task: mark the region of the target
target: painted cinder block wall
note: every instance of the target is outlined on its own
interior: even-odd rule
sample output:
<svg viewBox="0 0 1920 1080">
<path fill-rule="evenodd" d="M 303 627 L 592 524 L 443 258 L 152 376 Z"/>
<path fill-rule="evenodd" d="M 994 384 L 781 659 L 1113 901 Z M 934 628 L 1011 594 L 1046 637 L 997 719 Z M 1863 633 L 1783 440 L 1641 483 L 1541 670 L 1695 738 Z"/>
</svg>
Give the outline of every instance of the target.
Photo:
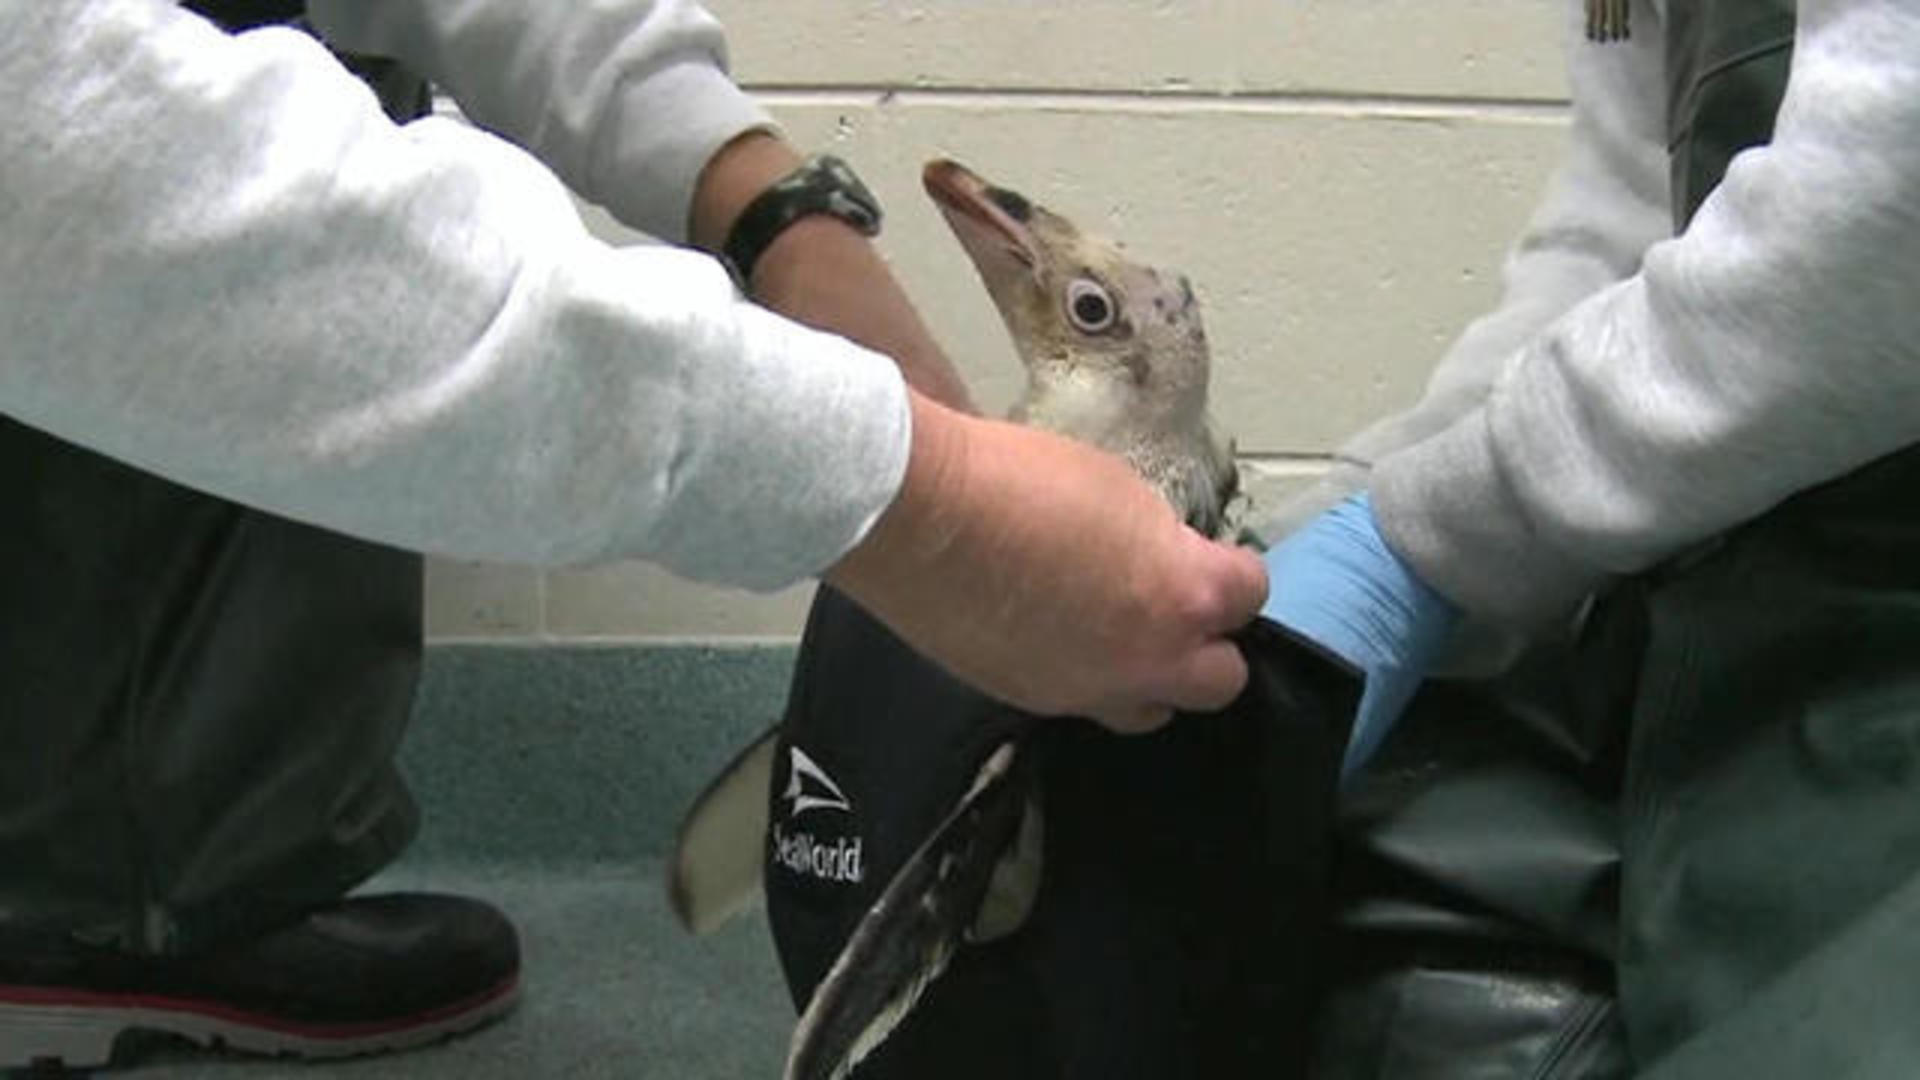
<svg viewBox="0 0 1920 1080">
<path fill-rule="evenodd" d="M 979 282 L 918 185 L 921 163 L 944 154 L 1122 241 L 1147 260 L 1187 272 L 1200 292 L 1214 347 L 1216 413 L 1247 455 L 1254 496 L 1270 500 L 1317 469 L 1316 459 L 1367 420 L 1414 400 L 1432 364 L 1464 322 L 1496 298 L 1501 255 L 1535 201 L 1565 140 L 1566 102 L 1558 32 L 1568 0 L 865 0 L 708 0 L 729 29 L 735 77 L 760 95 L 799 147 L 834 150 L 853 162 L 888 208 L 883 249 L 986 408 L 1003 409 L 1017 390 L 1020 371 Z M 762 597 L 696 586 L 636 564 L 553 572 L 437 561 L 429 566 L 429 633 L 438 641 L 565 642 L 789 639 L 798 633 L 810 586 Z M 614 240 L 632 237 L 588 207 L 594 228 Z"/>
</svg>

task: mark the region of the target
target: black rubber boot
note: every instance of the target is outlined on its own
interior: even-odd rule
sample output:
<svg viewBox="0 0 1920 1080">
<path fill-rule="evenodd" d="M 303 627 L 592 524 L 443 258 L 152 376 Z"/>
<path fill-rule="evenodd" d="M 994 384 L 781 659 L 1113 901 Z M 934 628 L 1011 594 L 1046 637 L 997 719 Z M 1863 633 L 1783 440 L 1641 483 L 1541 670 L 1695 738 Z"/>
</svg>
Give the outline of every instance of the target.
<svg viewBox="0 0 1920 1080">
<path fill-rule="evenodd" d="M 412 1048 L 472 1030 L 508 1012 L 518 998 L 519 954 L 516 930 L 498 910 L 478 901 L 430 893 L 353 896 L 244 942 L 177 957 L 138 956 L 65 938 L 0 936 L 0 1069 L 94 1068 L 110 1063 L 119 1036 L 134 1031 L 170 1034 L 207 1048 L 312 1058 L 332 1058 Z"/>
</svg>

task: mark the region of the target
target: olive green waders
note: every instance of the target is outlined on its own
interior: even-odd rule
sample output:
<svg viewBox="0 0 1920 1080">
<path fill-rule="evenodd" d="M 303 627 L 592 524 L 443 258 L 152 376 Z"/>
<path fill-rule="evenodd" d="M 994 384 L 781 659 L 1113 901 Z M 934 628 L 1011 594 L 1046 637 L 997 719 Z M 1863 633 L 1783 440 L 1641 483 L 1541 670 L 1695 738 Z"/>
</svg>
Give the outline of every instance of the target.
<svg viewBox="0 0 1920 1080">
<path fill-rule="evenodd" d="M 1920 1073 L 1920 449 L 1909 448 L 1790 501 L 1647 577 L 1624 601 L 1639 607 L 1647 641 L 1633 709 L 1621 813 L 1623 864 L 1619 969 L 1621 1010 L 1634 1057 L 1659 1078 L 1780 1077 L 1910 1077 Z M 1672 0 L 1673 186 L 1677 220 L 1689 220 L 1737 152 L 1768 140 L 1789 72 L 1795 22 L 1792 0 Z M 1815 355 L 1799 362 L 1845 364 L 1847 358 Z"/>
<path fill-rule="evenodd" d="M 393 858 L 413 834 L 418 815 L 392 763 L 412 702 L 420 657 L 421 563 L 419 557 L 300 525 L 190 491 L 0 417 L 0 486 L 8 505 L 0 531 L 0 935 L 64 934 L 137 952 L 165 955 L 248 934 L 335 898 Z M 400 108 L 417 108 L 423 85 L 415 80 Z M 221 17 L 248 5 L 227 3 L 210 13 Z"/>
<path fill-rule="evenodd" d="M 1797 497 L 1609 593 L 1591 609 L 1576 642 L 1540 645 L 1511 675 L 1488 684 L 1430 684 L 1346 804 L 1341 965 L 1326 1000 L 1316 1079 L 1643 1076 L 1662 1079 L 1902 1077 L 1920 1075 L 1920 450 L 1908 449 Z M 1667 16 L 1675 225 L 1683 229 L 1740 151 L 1767 142 L 1788 79 L 1794 34 L 1793 0 L 1670 0 Z M 1845 363 L 1845 357 L 1804 356 L 1804 364 Z"/>
</svg>

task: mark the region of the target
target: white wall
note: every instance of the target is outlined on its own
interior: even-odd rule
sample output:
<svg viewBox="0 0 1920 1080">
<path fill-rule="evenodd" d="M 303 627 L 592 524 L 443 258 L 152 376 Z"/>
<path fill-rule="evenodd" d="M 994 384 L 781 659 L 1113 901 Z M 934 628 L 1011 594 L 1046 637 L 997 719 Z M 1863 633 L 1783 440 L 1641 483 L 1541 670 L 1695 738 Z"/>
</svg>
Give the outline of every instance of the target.
<svg viewBox="0 0 1920 1080">
<path fill-rule="evenodd" d="M 735 77 L 760 94 L 802 149 L 831 149 L 852 161 L 887 206 L 883 248 L 985 406 L 1003 408 L 1017 390 L 1018 368 L 978 281 L 918 185 L 924 160 L 949 155 L 1196 281 L 1214 345 L 1216 414 L 1248 453 L 1255 497 L 1273 498 L 1347 432 L 1416 396 L 1428 368 L 1463 322 L 1494 299 L 1500 257 L 1539 191 L 1564 139 L 1564 91 L 1557 36 L 1561 0 L 708 0 L 731 31 Z M 436 638 L 691 638 L 789 636 L 797 632 L 809 589 L 758 598 L 691 586 L 641 566 L 550 573 L 438 562 L 429 571 L 429 630 Z M 597 229 L 618 238 L 619 228 L 590 212 Z"/>
</svg>

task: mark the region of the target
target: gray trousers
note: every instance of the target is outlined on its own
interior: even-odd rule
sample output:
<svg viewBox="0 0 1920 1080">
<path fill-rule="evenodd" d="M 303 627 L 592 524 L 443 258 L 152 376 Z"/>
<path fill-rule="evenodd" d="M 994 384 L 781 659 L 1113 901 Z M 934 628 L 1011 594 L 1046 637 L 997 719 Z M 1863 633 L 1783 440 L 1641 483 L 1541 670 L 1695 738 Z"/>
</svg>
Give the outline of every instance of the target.
<svg viewBox="0 0 1920 1080">
<path fill-rule="evenodd" d="M 249 932 L 337 896 L 391 859 L 413 834 L 418 815 L 392 763 L 411 704 L 421 653 L 421 561 L 418 557 L 290 522 L 194 492 L 0 418 L 0 489 L 8 505 L 0 535 L 0 931 L 66 933 L 140 952 L 179 953 Z"/>
<path fill-rule="evenodd" d="M 0 932 L 68 934 L 146 954 L 185 952 L 253 932 L 341 894 L 397 855 L 417 828 L 417 812 L 392 762 L 412 705 L 421 654 L 421 558 L 270 516 L 181 487 L 0 418 L 0 689 Z M 338 59 L 370 85 L 397 123 L 427 114 L 432 100 L 425 81 L 387 60 L 342 55 Z M 199 0 L 189 5 L 233 30 L 293 18 L 304 8 L 298 0 Z"/>
</svg>

